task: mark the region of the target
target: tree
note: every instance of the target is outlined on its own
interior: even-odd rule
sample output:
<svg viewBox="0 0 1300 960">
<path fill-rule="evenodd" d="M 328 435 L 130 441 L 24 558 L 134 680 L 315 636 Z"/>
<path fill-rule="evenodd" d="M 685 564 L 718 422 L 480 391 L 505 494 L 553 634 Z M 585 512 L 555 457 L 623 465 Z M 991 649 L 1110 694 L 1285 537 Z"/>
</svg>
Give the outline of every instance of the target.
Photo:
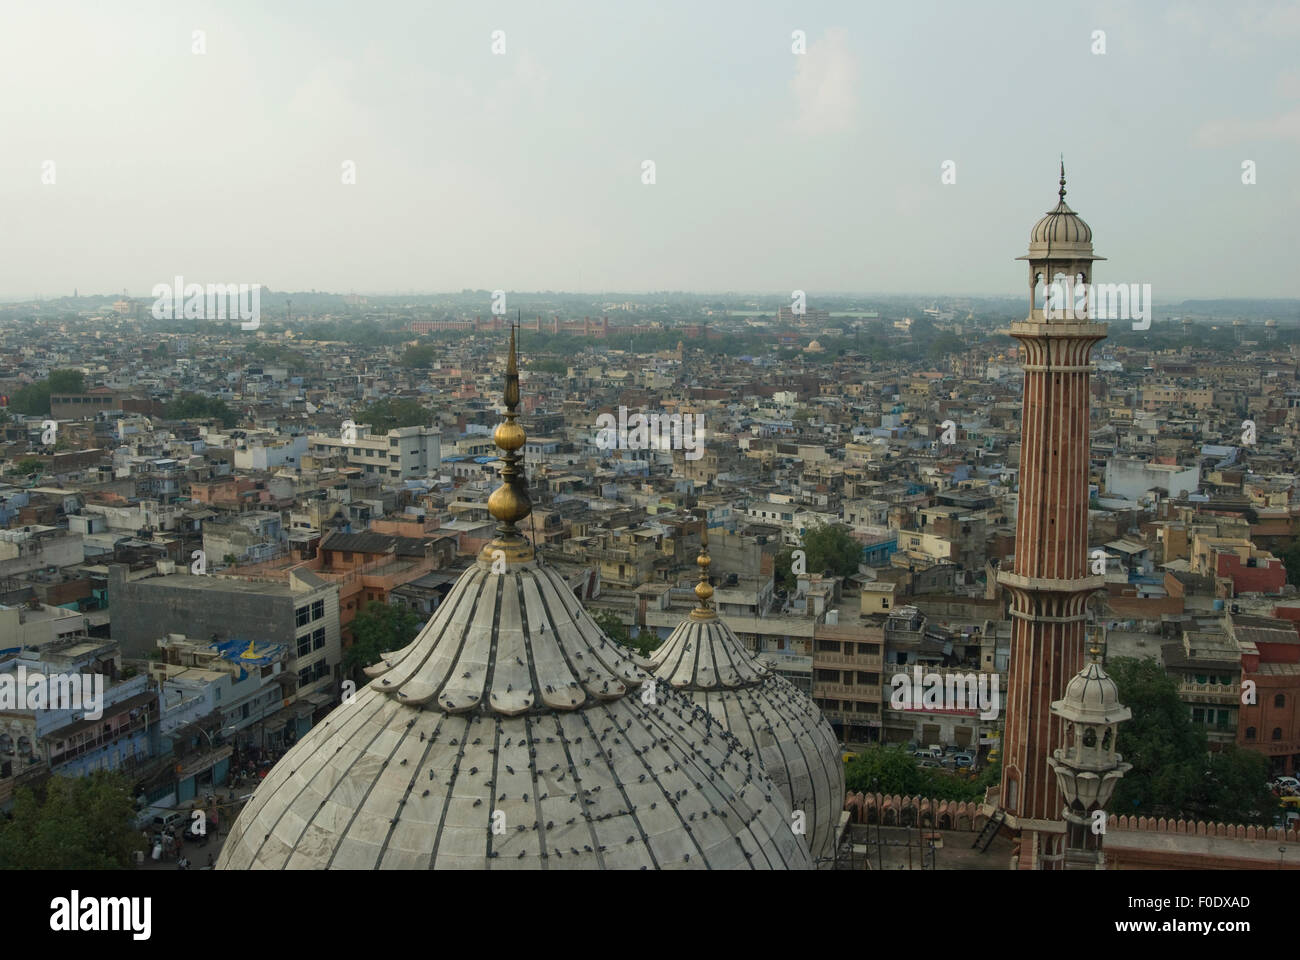
<svg viewBox="0 0 1300 960">
<path fill-rule="evenodd" d="M 1267 785 L 1267 762 L 1262 756 L 1230 747 L 1210 755 L 1205 729 L 1192 723 L 1187 706 L 1180 701 L 1176 682 L 1152 659 L 1117 658 L 1106 666 L 1117 685 L 1121 701 L 1132 710 L 1132 718 L 1119 727 L 1117 744 L 1122 757 L 1134 767 L 1119 781 L 1111 808 L 1115 813 L 1208 820 L 1229 823 L 1271 824 L 1278 805 Z"/>
<path fill-rule="evenodd" d="M 390 429 L 409 426 L 423 426 L 430 420 L 430 414 L 418 401 L 407 398 L 388 398 L 374 403 L 356 413 L 353 419 L 359 424 L 369 424 L 373 434 L 385 434 Z"/>
<path fill-rule="evenodd" d="M 426 368 L 431 367 L 433 363 L 439 356 L 440 352 L 436 347 L 428 345 L 409 346 L 402 355 L 399 362 L 404 368 Z"/>
<path fill-rule="evenodd" d="M 802 545 L 806 555 L 807 572 L 818 573 L 828 569 L 837 575 L 846 577 L 857 573 L 862 553 L 862 546 L 853 539 L 847 528 L 839 524 L 815 524 L 806 530 L 802 539 Z"/>
<path fill-rule="evenodd" d="M 646 657 L 660 644 L 657 636 L 642 629 L 634 639 L 629 627 L 625 625 L 616 613 L 606 610 L 594 614 L 593 618 L 604 633 L 617 643 L 634 650 L 641 656 Z"/>
<path fill-rule="evenodd" d="M 975 778 L 971 779 L 936 768 L 925 768 L 900 744 L 874 744 L 861 751 L 845 765 L 846 787 L 849 792 L 896 794 L 946 800 L 972 801 L 982 799 L 988 787 L 1000 782 L 1000 764 L 989 765 Z"/>
<path fill-rule="evenodd" d="M 80 370 L 64 369 L 60 370 L 52 370 L 48 379 L 51 391 L 60 394 L 79 394 L 84 392 L 85 388 L 84 374 Z"/>
<path fill-rule="evenodd" d="M 932 361 L 938 360 L 954 353 L 960 352 L 966 348 L 966 344 L 954 334 L 944 330 L 938 334 L 928 347 L 926 354 L 927 358 Z"/>
<path fill-rule="evenodd" d="M 1286 571 L 1288 584 L 1300 585 L 1300 541 L 1295 541 L 1281 554 Z"/>
<path fill-rule="evenodd" d="M 48 415 L 50 411 L 50 399 L 51 391 L 49 381 L 47 380 L 25 386 L 18 390 L 10 400 L 10 409 L 19 414 L 35 416 L 40 415 Z"/>
<path fill-rule="evenodd" d="M 779 552 L 774 562 L 774 578 L 777 586 L 787 589 L 795 589 L 796 579 L 792 572 L 793 556 L 793 548 L 787 547 Z"/>
<path fill-rule="evenodd" d="M 125 868 L 130 865 L 133 853 L 145 845 L 133 823 L 135 808 L 126 777 L 119 772 L 95 771 L 87 776 L 78 778 L 50 777 L 42 786 L 40 793 L 23 787 L 16 792 L 12 820 L 0 825 L 0 869 L 84 870 Z"/>
<path fill-rule="evenodd" d="M 38 474 L 44 469 L 45 465 L 44 461 L 35 457 L 26 457 L 17 461 L 11 469 L 7 471 L 9 475 L 23 476 L 34 473 Z"/>
<path fill-rule="evenodd" d="M 352 620 L 351 629 L 353 643 L 344 651 L 343 664 L 345 671 L 359 681 L 362 669 L 378 662 L 384 653 L 404 648 L 417 636 L 425 623 L 408 607 L 372 601 Z"/>
<path fill-rule="evenodd" d="M 165 416 L 169 419 L 179 420 L 198 419 L 217 419 L 226 429 L 235 426 L 239 419 L 238 414 L 229 408 L 224 400 L 193 393 L 184 393 L 165 407 Z"/>
<path fill-rule="evenodd" d="M 525 365 L 527 370 L 562 375 L 567 373 L 569 366 L 568 360 L 561 358 L 529 358 Z"/>
<path fill-rule="evenodd" d="M 653 652 L 661 643 L 657 635 L 649 631 L 642 629 L 632 643 L 632 645 L 642 657 L 649 658 Z"/>
</svg>

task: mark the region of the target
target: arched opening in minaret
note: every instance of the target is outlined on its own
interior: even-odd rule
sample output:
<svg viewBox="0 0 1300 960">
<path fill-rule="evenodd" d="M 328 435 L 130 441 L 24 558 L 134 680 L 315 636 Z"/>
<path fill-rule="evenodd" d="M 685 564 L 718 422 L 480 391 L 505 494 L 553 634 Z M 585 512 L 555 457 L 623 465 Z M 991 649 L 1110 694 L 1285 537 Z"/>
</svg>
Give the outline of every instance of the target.
<svg viewBox="0 0 1300 960">
<path fill-rule="evenodd" d="M 1055 319 L 1062 319 L 1069 316 L 1068 309 L 1072 302 L 1072 285 L 1066 274 L 1059 271 L 1053 275 L 1051 284 L 1047 287 L 1045 309 L 1050 312 L 1049 316 Z"/>
<path fill-rule="evenodd" d="M 1046 290 L 1042 272 L 1036 272 L 1033 277 L 1031 300 L 1031 311 L 1045 309 Z"/>
</svg>

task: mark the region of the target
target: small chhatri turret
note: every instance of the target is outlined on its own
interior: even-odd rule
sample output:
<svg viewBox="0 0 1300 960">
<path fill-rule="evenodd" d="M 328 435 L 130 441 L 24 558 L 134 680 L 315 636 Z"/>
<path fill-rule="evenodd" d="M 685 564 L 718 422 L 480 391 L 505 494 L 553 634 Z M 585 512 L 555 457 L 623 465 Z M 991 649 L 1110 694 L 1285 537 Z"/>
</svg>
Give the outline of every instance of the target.
<svg viewBox="0 0 1300 960">
<path fill-rule="evenodd" d="M 1120 702 L 1117 683 L 1106 674 L 1101 662 L 1101 646 L 1094 630 L 1089 662 L 1068 684 L 1064 698 L 1050 704 L 1051 713 L 1064 722 L 1064 742 L 1047 761 L 1053 771 L 1065 802 L 1062 814 L 1067 825 L 1064 861 L 1065 868 L 1099 869 L 1105 864 L 1102 847 L 1105 807 L 1119 781 L 1132 767 L 1117 751 L 1118 725 L 1131 718 L 1131 710 Z"/>
</svg>

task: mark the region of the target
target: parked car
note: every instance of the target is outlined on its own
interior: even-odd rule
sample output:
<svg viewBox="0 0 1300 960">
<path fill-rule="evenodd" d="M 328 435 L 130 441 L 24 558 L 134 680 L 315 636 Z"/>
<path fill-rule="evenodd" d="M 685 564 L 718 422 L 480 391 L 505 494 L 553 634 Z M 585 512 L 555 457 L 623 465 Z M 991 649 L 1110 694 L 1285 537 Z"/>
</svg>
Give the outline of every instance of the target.
<svg viewBox="0 0 1300 960">
<path fill-rule="evenodd" d="M 1290 776 L 1278 776 L 1273 779 L 1271 785 L 1274 789 L 1284 792 L 1288 789 L 1293 790 L 1300 790 L 1300 779 Z"/>
<path fill-rule="evenodd" d="M 974 763 L 974 759 L 970 754 L 964 753 L 959 753 L 954 756 L 954 762 L 956 767 L 960 769 L 970 768 Z"/>
<path fill-rule="evenodd" d="M 155 831 L 172 831 L 183 824 L 185 817 L 181 812 L 169 812 L 154 816 L 152 823 Z"/>
</svg>

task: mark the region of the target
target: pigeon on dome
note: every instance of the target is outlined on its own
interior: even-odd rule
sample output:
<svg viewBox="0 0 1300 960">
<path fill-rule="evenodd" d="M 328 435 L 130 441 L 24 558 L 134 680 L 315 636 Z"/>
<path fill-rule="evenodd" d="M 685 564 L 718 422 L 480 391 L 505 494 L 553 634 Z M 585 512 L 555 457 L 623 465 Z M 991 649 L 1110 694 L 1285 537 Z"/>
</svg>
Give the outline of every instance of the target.
<svg viewBox="0 0 1300 960">
<path fill-rule="evenodd" d="M 714 590 L 710 583 L 707 520 L 702 527 L 698 582 L 694 590 L 699 604 L 650 657 L 656 677 L 688 696 L 753 751 L 765 772 L 775 781 L 790 809 L 805 812 L 805 837 L 815 861 L 822 865 L 833 860 L 837 828 L 845 797 L 845 777 L 838 737 L 815 703 L 790 683 L 757 660 L 711 606 Z"/>
</svg>

